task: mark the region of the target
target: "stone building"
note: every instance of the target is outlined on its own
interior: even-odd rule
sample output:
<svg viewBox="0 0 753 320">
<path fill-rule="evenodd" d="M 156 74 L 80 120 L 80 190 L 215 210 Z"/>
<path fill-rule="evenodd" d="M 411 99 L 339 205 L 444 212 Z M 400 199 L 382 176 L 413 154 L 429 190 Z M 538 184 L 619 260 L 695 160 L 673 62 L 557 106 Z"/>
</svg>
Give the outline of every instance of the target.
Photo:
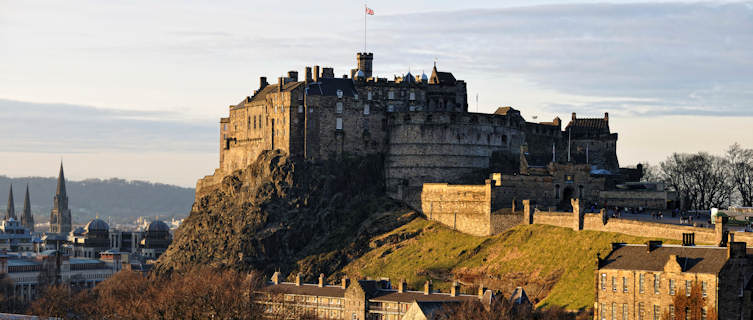
<svg viewBox="0 0 753 320">
<path fill-rule="evenodd" d="M 109 225 L 99 218 L 90 220 L 84 228 L 80 230 L 75 230 L 71 234 L 69 238 L 74 257 L 99 258 L 101 252 L 110 249 L 109 229 Z"/>
<path fill-rule="evenodd" d="M 425 303 L 432 303 L 441 305 L 471 301 L 480 301 L 488 305 L 495 298 L 492 291 L 481 288 L 477 295 L 460 294 L 459 285 L 455 284 L 449 293 L 441 293 L 433 290 L 431 282 L 427 282 L 422 291 L 414 291 L 408 290 L 406 282 L 401 280 L 397 288 L 393 288 L 389 280 L 359 280 L 351 282 L 348 278 L 344 278 L 340 285 L 327 285 L 324 279 L 324 275 L 320 275 L 318 284 L 303 284 L 299 274 L 294 283 L 281 282 L 281 275 L 277 271 L 269 283 L 258 292 L 269 313 L 282 310 L 288 311 L 293 310 L 315 313 L 320 319 L 377 320 L 401 320 L 414 302 Z"/>
<path fill-rule="evenodd" d="M 68 206 L 68 198 L 66 190 L 64 172 L 62 163 L 61 163 L 57 185 L 56 193 L 54 197 L 53 206 L 50 216 L 50 233 L 68 234 L 72 229 L 72 223 L 71 212 Z"/>
<path fill-rule="evenodd" d="M 703 312 L 704 316 L 709 315 L 716 310 L 720 319 L 751 319 L 751 276 L 753 276 L 753 252 L 748 252 L 744 242 L 729 242 L 726 247 L 694 245 L 693 234 L 686 234 L 683 245 L 666 245 L 659 241 L 650 241 L 644 245 L 615 243 L 611 252 L 606 258 L 598 258 L 598 265 L 595 274 L 596 296 L 594 319 L 634 319 L 638 320 L 661 319 L 666 312 L 673 318 L 676 310 L 673 301 L 676 295 L 689 294 L 693 285 L 699 285 L 706 302 Z"/>
<path fill-rule="evenodd" d="M 333 68 L 306 67 L 301 80 L 297 71 L 290 71 L 273 85 L 261 76 L 258 89 L 238 103 L 229 107 L 229 116 L 220 120 L 220 164 L 214 174 L 197 182 L 197 198 L 203 194 L 204 188 L 219 184 L 224 176 L 251 163 L 264 150 L 280 149 L 293 156 L 315 161 L 350 156 L 377 156 L 384 159 L 384 178 L 387 194 L 420 210 L 422 189 L 425 183 L 443 183 L 458 184 L 481 183 L 493 172 L 509 175 L 502 179 L 511 191 L 505 194 L 511 198 L 530 198 L 525 190 L 535 185 L 542 202 L 556 203 L 561 199 L 566 206 L 568 197 L 583 194 L 583 199 L 598 199 L 597 192 L 624 179 L 616 155 L 617 134 L 610 131 L 608 113 L 602 118 L 578 118 L 573 112 L 571 121 L 564 127 L 560 118 L 538 123 L 526 121 L 516 109 L 504 106 L 491 114 L 468 112 L 466 83 L 449 72 L 439 70 L 435 64 L 430 75 L 408 73 L 389 79 L 374 76 L 374 53 L 357 53 L 357 67 L 341 77 L 336 77 Z M 539 176 L 532 178 L 513 178 L 528 175 Z M 555 164 L 552 170 L 547 170 L 550 163 Z"/>
</svg>

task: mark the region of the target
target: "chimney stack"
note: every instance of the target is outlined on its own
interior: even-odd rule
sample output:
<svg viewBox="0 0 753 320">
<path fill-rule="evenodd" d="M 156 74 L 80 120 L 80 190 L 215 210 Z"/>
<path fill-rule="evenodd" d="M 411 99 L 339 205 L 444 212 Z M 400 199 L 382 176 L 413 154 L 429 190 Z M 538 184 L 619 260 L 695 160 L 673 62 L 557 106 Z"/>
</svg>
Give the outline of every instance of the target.
<svg viewBox="0 0 753 320">
<path fill-rule="evenodd" d="M 400 293 L 404 293 L 407 286 L 407 283 L 405 279 L 401 279 L 398 285 L 398 292 Z"/>
<path fill-rule="evenodd" d="M 647 250 L 648 252 L 652 252 L 653 250 L 658 248 L 662 246 L 662 241 L 656 240 L 649 240 L 647 243 Z"/>
<path fill-rule="evenodd" d="M 344 276 L 341 281 L 341 285 L 342 289 L 347 289 L 350 283 L 350 279 L 346 276 Z"/>
<path fill-rule="evenodd" d="M 431 294 L 433 287 L 431 280 L 427 280 L 424 287 L 424 295 L 427 295 Z"/>
<path fill-rule="evenodd" d="M 330 67 L 326 67 L 322 69 L 322 72 L 321 77 L 324 78 L 334 78 L 334 69 Z"/>
<path fill-rule="evenodd" d="M 315 82 L 319 82 L 320 72 L 320 66 L 316 65 L 314 67 L 313 81 Z"/>
<path fill-rule="evenodd" d="M 605 112 L 604 115 L 604 120 L 608 122 L 609 118 L 609 116 L 608 112 Z"/>
<path fill-rule="evenodd" d="M 486 288 L 482 285 L 480 285 L 478 291 L 478 297 L 479 299 L 483 299 L 484 295 L 486 291 Z"/>
<path fill-rule="evenodd" d="M 746 249 L 746 243 L 744 242 L 734 242 L 730 241 L 728 244 L 727 249 L 727 257 L 728 259 L 735 258 L 745 258 L 747 254 Z"/>
<path fill-rule="evenodd" d="M 318 285 L 320 287 L 324 287 L 325 285 L 325 277 L 323 273 L 322 272 L 319 276 L 319 280 Z"/>
<path fill-rule="evenodd" d="M 296 276 L 295 280 L 295 284 L 296 286 L 300 286 L 302 285 L 301 280 L 301 275 L 299 272 Z"/>
<path fill-rule="evenodd" d="M 574 111 L 572 114 L 572 120 L 576 120 L 576 114 Z"/>
<path fill-rule="evenodd" d="M 281 275 L 279 271 L 276 272 L 275 271 L 271 278 L 272 283 L 276 285 L 280 283 L 280 279 Z"/>
<path fill-rule="evenodd" d="M 279 92 L 283 92 L 283 88 L 285 83 L 285 78 L 283 77 L 278 77 L 278 90 Z"/>
<path fill-rule="evenodd" d="M 308 83 L 313 81 L 312 76 L 312 71 L 311 67 L 308 67 L 308 65 L 305 69 L 305 81 Z"/>
<path fill-rule="evenodd" d="M 453 283 L 451 289 L 451 296 L 455 297 L 456 296 L 457 296 L 459 292 L 460 286 L 458 282 L 459 281 L 453 281 Z"/>
<path fill-rule="evenodd" d="M 297 82 L 298 80 L 298 72 L 294 70 L 292 70 L 288 72 L 288 78 L 293 82 Z"/>
</svg>

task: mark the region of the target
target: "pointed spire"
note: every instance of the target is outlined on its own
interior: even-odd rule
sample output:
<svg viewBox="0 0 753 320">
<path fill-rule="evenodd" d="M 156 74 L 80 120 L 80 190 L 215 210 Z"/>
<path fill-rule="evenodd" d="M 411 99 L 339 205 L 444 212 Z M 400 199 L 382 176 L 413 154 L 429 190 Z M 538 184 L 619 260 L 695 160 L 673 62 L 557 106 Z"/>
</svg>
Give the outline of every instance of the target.
<svg viewBox="0 0 753 320">
<path fill-rule="evenodd" d="M 12 183 L 10 186 L 9 196 L 7 205 L 7 209 L 5 218 L 6 220 L 12 218 L 16 219 L 13 196 Z"/>
<path fill-rule="evenodd" d="M 61 160 L 58 181 L 57 186 L 56 195 L 61 196 L 59 195 L 66 196 L 65 179 L 64 175 L 63 164 Z"/>
<path fill-rule="evenodd" d="M 23 214 L 21 219 L 22 225 L 28 229 L 33 232 L 34 230 L 34 221 L 33 216 L 31 212 L 31 208 L 29 191 L 29 187 L 27 182 L 25 197 L 24 202 Z"/>
</svg>

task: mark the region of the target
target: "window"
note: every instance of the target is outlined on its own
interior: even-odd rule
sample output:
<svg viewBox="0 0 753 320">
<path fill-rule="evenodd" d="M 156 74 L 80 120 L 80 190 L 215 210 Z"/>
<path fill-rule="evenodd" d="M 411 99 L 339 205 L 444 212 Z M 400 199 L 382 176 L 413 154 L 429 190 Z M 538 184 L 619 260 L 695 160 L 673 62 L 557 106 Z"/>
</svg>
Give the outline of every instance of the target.
<svg viewBox="0 0 753 320">
<path fill-rule="evenodd" d="M 644 316 L 644 307 L 643 302 L 640 302 L 638 305 L 638 320 L 643 320 Z"/>
<path fill-rule="evenodd" d="M 370 107 L 369 104 L 365 104 L 364 107 L 363 114 L 365 115 L 369 115 L 370 111 Z"/>
<path fill-rule="evenodd" d="M 308 107 L 309 113 L 313 113 L 314 111 L 314 107 L 312 106 L 310 106 Z"/>
<path fill-rule="evenodd" d="M 674 305 L 669 305 L 669 315 L 671 320 L 674 320 L 675 318 Z"/>
<path fill-rule="evenodd" d="M 392 105 L 388 105 L 388 110 L 386 111 L 390 112 L 394 112 L 394 106 Z"/>
<path fill-rule="evenodd" d="M 629 318 L 628 305 L 625 303 L 623 303 L 622 308 L 622 319 L 624 320 L 628 320 Z"/>
<path fill-rule="evenodd" d="M 342 130 L 343 128 L 343 119 L 341 118 L 336 118 L 336 130 Z"/>
<path fill-rule="evenodd" d="M 655 294 L 659 294 L 660 292 L 660 276 L 659 274 L 655 274 L 654 277 L 654 292 Z"/>
<path fill-rule="evenodd" d="M 692 288 L 692 284 L 690 280 L 686 280 L 685 283 L 685 290 L 686 296 L 690 296 Z"/>
<path fill-rule="evenodd" d="M 670 279 L 669 282 L 669 294 L 671 295 L 675 295 L 675 281 L 674 279 Z"/>
<path fill-rule="evenodd" d="M 612 314 L 611 319 L 613 320 L 617 320 L 616 316 L 617 310 L 617 304 L 613 302 L 612 305 Z"/>
<path fill-rule="evenodd" d="M 707 281 L 702 281 L 702 295 L 703 297 L 707 297 L 708 284 Z"/>
<path fill-rule="evenodd" d="M 409 96 L 409 100 L 413 101 L 413 100 L 417 99 L 415 97 L 415 92 L 410 92 Z"/>
<path fill-rule="evenodd" d="M 600 314 L 600 319 L 602 320 L 606 320 L 606 307 L 605 303 L 601 303 Z"/>
<path fill-rule="evenodd" d="M 223 130 L 227 131 L 225 130 L 228 130 L 228 125 L 226 124 L 224 124 L 223 129 Z"/>
<path fill-rule="evenodd" d="M 654 305 L 653 314 L 653 319 L 656 320 L 660 320 L 661 318 L 661 313 L 660 306 L 658 305 Z"/>
<path fill-rule="evenodd" d="M 339 113 L 343 113 L 343 106 L 342 102 L 337 102 L 336 107 L 336 111 L 334 112 Z"/>
<path fill-rule="evenodd" d="M 298 113 L 303 113 L 304 111 L 304 109 L 302 105 L 299 105 L 298 108 Z"/>
<path fill-rule="evenodd" d="M 628 291 L 628 281 L 627 277 L 623 277 L 622 279 L 623 285 L 623 293 L 627 293 Z"/>
<path fill-rule="evenodd" d="M 645 278 L 645 274 L 640 274 L 639 277 L 639 293 L 644 293 Z"/>
<path fill-rule="evenodd" d="M 704 308 L 702 308 L 701 313 L 702 311 L 701 316 L 701 320 L 707 320 L 707 310 L 704 306 Z"/>
<path fill-rule="evenodd" d="M 606 279 L 607 275 L 603 273 L 601 275 L 601 288 L 602 290 L 606 290 Z"/>
<path fill-rule="evenodd" d="M 373 92 L 369 91 L 367 93 L 367 100 L 372 100 L 372 93 Z"/>
<path fill-rule="evenodd" d="M 612 276 L 611 281 L 612 286 L 612 290 L 613 292 L 617 292 L 617 286 L 616 277 Z"/>
<path fill-rule="evenodd" d="M 394 91 L 389 91 L 388 94 L 388 99 L 394 99 Z"/>
<path fill-rule="evenodd" d="M 354 94 L 354 100 L 358 100 L 359 98 L 358 94 Z"/>
<path fill-rule="evenodd" d="M 341 99 L 343 96 L 343 91 L 338 89 L 336 92 L 338 98 Z"/>
<path fill-rule="evenodd" d="M 356 313 L 352 313 L 352 320 L 357 320 L 358 319 Z"/>
</svg>

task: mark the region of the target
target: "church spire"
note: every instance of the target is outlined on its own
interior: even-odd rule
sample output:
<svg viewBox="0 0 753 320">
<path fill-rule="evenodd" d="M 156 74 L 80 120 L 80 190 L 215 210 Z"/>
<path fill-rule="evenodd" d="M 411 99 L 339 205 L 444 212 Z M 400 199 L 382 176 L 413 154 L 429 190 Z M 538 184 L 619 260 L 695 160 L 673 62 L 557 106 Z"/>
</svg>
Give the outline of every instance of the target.
<svg viewBox="0 0 753 320">
<path fill-rule="evenodd" d="M 66 234 L 71 231 L 71 213 L 68 207 L 68 199 L 66 191 L 63 165 L 61 161 L 56 193 L 54 197 L 54 203 L 50 218 L 50 232 L 55 233 Z"/>
<path fill-rule="evenodd" d="M 66 197 L 65 179 L 64 174 L 63 165 L 61 161 L 60 167 L 58 180 L 57 184 L 56 195 Z"/>
<path fill-rule="evenodd" d="M 23 214 L 21 219 L 22 225 L 28 229 L 33 232 L 34 230 L 34 221 L 33 216 L 31 213 L 31 209 L 28 183 L 27 183 L 25 196 L 24 203 Z"/>
<path fill-rule="evenodd" d="M 9 197 L 8 200 L 6 214 L 5 218 L 6 220 L 12 218 L 16 219 L 14 204 L 13 194 L 12 185 L 10 185 Z"/>
</svg>

